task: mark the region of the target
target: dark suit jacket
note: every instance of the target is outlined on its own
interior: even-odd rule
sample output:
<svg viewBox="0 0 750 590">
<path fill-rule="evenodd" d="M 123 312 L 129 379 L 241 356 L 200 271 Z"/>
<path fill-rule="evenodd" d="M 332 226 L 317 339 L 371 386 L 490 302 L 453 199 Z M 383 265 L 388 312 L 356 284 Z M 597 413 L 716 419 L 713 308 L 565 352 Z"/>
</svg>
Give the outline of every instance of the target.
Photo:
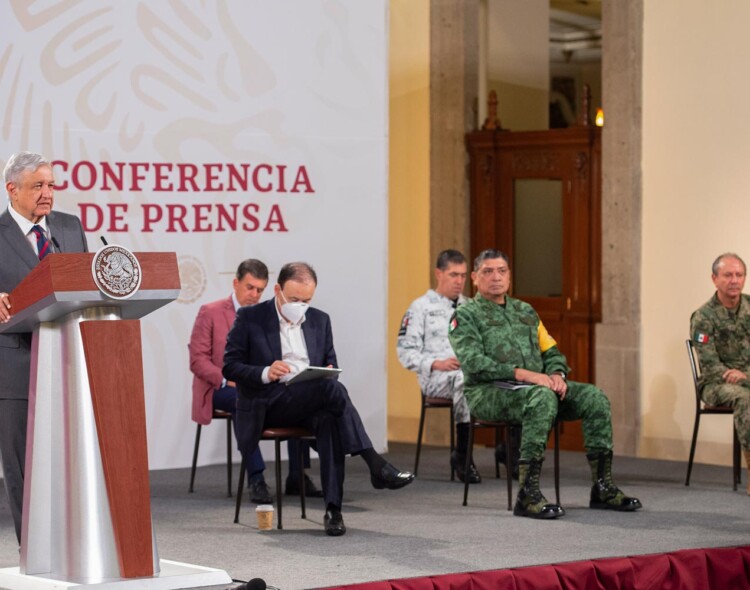
<svg viewBox="0 0 750 590">
<path fill-rule="evenodd" d="M 11 292 L 39 262 L 36 254 L 19 227 L 6 208 L 0 215 L 0 292 Z M 28 399 L 31 333 L 17 333 L 15 334 L 0 334 L 0 376 L 0 399 Z M 88 252 L 87 243 L 80 220 L 76 216 L 59 212 L 51 212 L 46 219 L 51 234 L 59 242 L 62 252 Z"/>
<path fill-rule="evenodd" d="M 248 431 L 239 435 L 248 446 L 245 450 L 252 451 L 257 444 L 263 428 L 266 405 L 272 395 L 286 386 L 277 382 L 263 384 L 261 377 L 263 369 L 282 357 L 279 320 L 275 307 L 275 298 L 252 306 L 240 308 L 228 337 L 224 357 L 223 374 L 225 378 L 236 382 L 239 395 L 237 408 L 251 413 L 252 423 L 247 425 Z M 314 308 L 309 308 L 302 326 L 311 366 L 337 366 L 330 319 L 326 313 Z"/>
<path fill-rule="evenodd" d="M 236 315 L 231 295 L 229 297 L 203 305 L 199 311 L 194 324 L 189 344 L 190 362 L 190 369 L 193 374 L 192 393 L 193 393 L 192 418 L 197 423 L 206 425 L 211 422 L 213 411 L 213 392 L 221 387 L 222 381 L 223 358 L 228 334 L 234 322 Z"/>
</svg>

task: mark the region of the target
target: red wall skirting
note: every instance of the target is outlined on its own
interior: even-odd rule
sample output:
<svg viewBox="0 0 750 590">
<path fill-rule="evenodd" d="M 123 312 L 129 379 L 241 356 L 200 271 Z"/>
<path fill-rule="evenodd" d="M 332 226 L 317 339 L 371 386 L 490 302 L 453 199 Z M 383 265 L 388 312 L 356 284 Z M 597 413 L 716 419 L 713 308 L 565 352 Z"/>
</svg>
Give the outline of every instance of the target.
<svg viewBox="0 0 750 590">
<path fill-rule="evenodd" d="M 750 546 L 725 548 L 684 550 L 668 553 L 619 558 L 610 558 L 519 568 L 391 580 L 335 587 L 342 590 L 543 590 L 668 590 L 704 590 L 708 589 L 735 590 L 750 588 Z"/>
</svg>

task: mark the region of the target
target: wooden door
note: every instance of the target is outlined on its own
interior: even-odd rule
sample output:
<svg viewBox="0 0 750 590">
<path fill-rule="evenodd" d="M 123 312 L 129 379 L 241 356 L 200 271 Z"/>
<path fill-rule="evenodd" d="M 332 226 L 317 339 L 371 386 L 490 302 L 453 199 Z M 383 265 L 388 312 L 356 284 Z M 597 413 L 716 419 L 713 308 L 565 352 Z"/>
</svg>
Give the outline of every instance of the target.
<svg viewBox="0 0 750 590">
<path fill-rule="evenodd" d="M 601 240 L 600 211 L 600 134 L 597 128 L 580 127 L 566 129 L 532 132 L 478 131 L 466 136 L 471 159 L 470 172 L 472 215 L 472 257 L 487 248 L 498 248 L 509 255 L 513 276 L 511 294 L 531 304 L 566 356 L 571 369 L 570 380 L 594 382 L 594 323 L 600 320 L 600 256 Z M 583 448 L 580 422 L 563 425 L 561 444 L 564 449 L 579 450 Z"/>
</svg>

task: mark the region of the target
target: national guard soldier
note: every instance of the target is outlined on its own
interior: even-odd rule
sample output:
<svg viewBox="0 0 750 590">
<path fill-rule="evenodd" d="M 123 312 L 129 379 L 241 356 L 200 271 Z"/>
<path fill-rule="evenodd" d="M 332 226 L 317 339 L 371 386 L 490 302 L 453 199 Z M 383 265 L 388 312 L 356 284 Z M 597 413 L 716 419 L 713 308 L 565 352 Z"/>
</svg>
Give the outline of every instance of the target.
<svg viewBox="0 0 750 590">
<path fill-rule="evenodd" d="M 711 405 L 729 405 L 734 408 L 734 419 L 737 433 L 749 471 L 748 492 L 750 496 L 750 382 L 747 377 L 750 366 L 750 296 L 742 294 L 746 276 L 746 265 L 740 257 L 732 253 L 726 253 L 719 256 L 712 264 L 712 280 L 717 290 L 711 299 L 692 314 L 690 330 L 692 340 L 696 348 L 701 369 L 701 380 L 699 384 L 703 401 Z"/>
<path fill-rule="evenodd" d="M 466 297 L 462 294 L 467 276 L 467 266 L 465 256 L 457 250 L 448 249 L 441 252 L 437 258 L 435 273 L 437 284 L 435 290 L 431 289 L 412 303 L 402 320 L 398 336 L 397 346 L 398 358 L 406 369 L 416 372 L 421 389 L 425 396 L 451 399 L 453 403 L 457 435 L 456 449 L 451 459 L 451 465 L 461 482 L 465 481 L 465 455 L 468 446 L 469 412 L 463 393 L 463 375 L 448 338 L 449 321 L 456 307 L 466 302 Z M 481 478 L 472 462 L 468 477 L 470 483 L 479 483 Z"/>
<path fill-rule="evenodd" d="M 610 405 L 602 391 L 590 384 L 567 381 L 568 368 L 565 358 L 531 306 L 507 295 L 510 285 L 510 271 L 507 255 L 491 248 L 482 252 L 476 259 L 471 277 L 478 290 L 476 297 L 457 309 L 451 321 L 449 332 L 450 341 L 461 365 L 465 380 L 464 393 L 472 414 L 480 419 L 516 421 L 522 425 L 519 484 L 519 491 L 513 515 L 548 519 L 564 515 L 563 508 L 546 500 L 539 489 L 539 479 L 548 434 L 555 420 L 582 420 L 585 445 L 592 475 L 591 508 L 631 511 L 641 508 L 640 500 L 625 495 L 612 480 L 612 433 Z"/>
</svg>

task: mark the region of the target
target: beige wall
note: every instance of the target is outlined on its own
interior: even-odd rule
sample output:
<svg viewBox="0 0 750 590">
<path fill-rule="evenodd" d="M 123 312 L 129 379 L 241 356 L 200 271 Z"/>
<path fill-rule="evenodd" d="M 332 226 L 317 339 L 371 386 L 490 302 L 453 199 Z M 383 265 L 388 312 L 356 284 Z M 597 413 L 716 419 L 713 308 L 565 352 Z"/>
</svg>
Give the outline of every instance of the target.
<svg viewBox="0 0 750 590">
<path fill-rule="evenodd" d="M 487 44 L 487 91 L 496 90 L 498 97 L 498 114 L 503 127 L 515 131 L 544 129 L 548 128 L 549 54 L 549 0 L 487 0 L 486 18 Z M 486 102 L 486 96 L 479 99 Z"/>
<path fill-rule="evenodd" d="M 699 0 L 664 0 L 644 3 L 643 131 L 643 206 L 641 296 L 642 307 L 642 425 L 639 455 L 684 460 L 688 454 L 694 411 L 692 387 L 684 343 L 689 334 L 688 325 L 690 313 L 708 299 L 713 292 L 709 266 L 717 254 L 730 249 L 750 258 L 750 245 L 748 193 L 750 189 L 750 119 L 747 114 L 750 79 L 745 74 L 750 45 L 745 25 L 750 21 L 750 4 L 745 0 L 726 0 L 717 12 L 716 4 Z M 696 461 L 731 463 L 731 421 L 727 416 L 703 419 Z"/>
<path fill-rule="evenodd" d="M 415 440 L 414 424 L 419 415 L 419 389 L 415 375 L 402 368 L 396 356 L 395 345 L 401 318 L 412 300 L 429 288 L 430 249 L 429 170 L 430 141 L 429 60 L 429 32 L 430 15 L 429 0 L 390 0 L 390 89 L 389 180 L 388 361 L 388 440 Z"/>
</svg>

